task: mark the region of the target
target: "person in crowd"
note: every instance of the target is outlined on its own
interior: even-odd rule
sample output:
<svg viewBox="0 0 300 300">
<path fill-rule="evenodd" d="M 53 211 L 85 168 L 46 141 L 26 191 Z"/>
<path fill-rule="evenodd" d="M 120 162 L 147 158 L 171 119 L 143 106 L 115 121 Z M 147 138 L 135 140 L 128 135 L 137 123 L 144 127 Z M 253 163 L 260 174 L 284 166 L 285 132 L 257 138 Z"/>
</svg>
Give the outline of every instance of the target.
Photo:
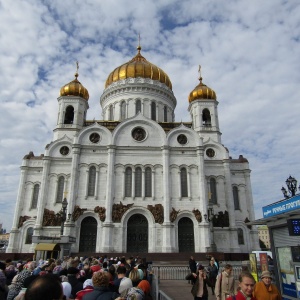
<svg viewBox="0 0 300 300">
<path fill-rule="evenodd" d="M 239 288 L 237 294 L 226 299 L 229 300 L 257 300 L 256 298 L 252 296 L 253 290 L 254 292 L 255 280 L 251 273 L 247 272 L 242 272 L 239 276 Z M 264 298 L 264 300 L 266 300 L 269 298 Z"/>
<path fill-rule="evenodd" d="M 19 293 L 24 286 L 24 282 L 27 277 L 31 276 L 31 272 L 30 272 L 26 270 L 23 271 L 17 275 L 16 282 L 9 290 L 7 298 L 7 300 L 13 300 Z"/>
<path fill-rule="evenodd" d="M 83 289 L 83 283 L 78 280 L 77 276 L 79 276 L 79 271 L 77 268 L 73 267 L 69 267 L 67 271 L 68 282 L 70 283 L 72 287 L 72 291 L 71 293 L 73 297 L 74 299 L 75 297 L 77 292 Z"/>
<path fill-rule="evenodd" d="M 92 272 L 92 273 L 100 271 L 101 267 L 101 266 L 98 260 L 95 259 L 93 262 L 91 267 L 90 268 Z"/>
<path fill-rule="evenodd" d="M 138 285 L 137 287 L 143 290 L 145 296 L 145 300 L 152 300 L 151 293 L 151 287 L 149 281 L 145 280 L 142 280 Z"/>
<path fill-rule="evenodd" d="M 92 279 L 87 279 L 83 284 L 83 290 L 82 290 L 78 292 L 77 292 L 75 300 L 82 300 L 83 296 L 93 291 L 94 289 Z"/>
<path fill-rule="evenodd" d="M 16 274 L 17 276 L 17 271 L 14 265 L 10 263 L 11 264 L 8 264 L 5 270 L 6 282 L 7 286 L 9 286 L 12 282 L 12 281 Z"/>
<path fill-rule="evenodd" d="M 66 298 L 67 299 L 71 299 L 71 297 L 73 297 L 71 293 L 72 291 L 72 287 L 70 283 L 66 281 L 64 281 L 61 283 L 63 288 L 63 293 Z"/>
<path fill-rule="evenodd" d="M 8 289 L 6 282 L 6 278 L 4 270 L 5 272 L 6 267 L 5 263 L 0 262 L 0 300 L 5 300 L 7 296 L 8 290 Z"/>
<path fill-rule="evenodd" d="M 55 265 L 53 269 L 53 274 L 59 274 L 62 270 L 63 269 L 61 260 L 59 258 L 57 261 L 56 259 Z"/>
<path fill-rule="evenodd" d="M 228 264 L 226 264 L 223 272 L 220 273 L 217 277 L 216 283 L 215 286 L 215 293 L 217 300 L 226 300 L 229 296 L 234 295 L 235 280 L 231 273 L 232 273 L 232 265 Z"/>
<path fill-rule="evenodd" d="M 130 288 L 125 290 L 121 293 L 120 298 L 116 298 L 118 299 L 122 299 L 133 300 L 131 299 L 138 300 L 145 300 L 145 296 L 143 290 L 138 287 L 132 287 Z"/>
<path fill-rule="evenodd" d="M 32 275 L 28 277 L 24 280 L 23 286 L 21 290 L 18 295 L 18 296 L 15 297 L 14 300 L 23 300 L 25 296 L 25 293 L 27 289 L 34 280 L 38 278 L 39 275 Z"/>
<path fill-rule="evenodd" d="M 190 256 L 189 262 L 189 266 L 191 274 L 196 273 L 197 271 L 197 264 L 193 256 Z M 191 280 L 191 284 L 194 284 L 196 279 L 192 276 L 191 276 L 189 280 L 189 284 Z"/>
<path fill-rule="evenodd" d="M 131 279 L 130 279 L 126 277 L 125 277 L 121 280 L 118 290 L 119 294 L 120 294 L 125 290 L 130 288 L 133 287 Z"/>
<path fill-rule="evenodd" d="M 257 283 L 256 284 L 254 288 L 253 295 L 258 300 L 282 300 L 282 297 L 280 292 L 277 287 L 273 284 L 272 283 L 272 277 L 270 272 L 268 271 L 263 271 L 261 275 L 261 281 Z"/>
<path fill-rule="evenodd" d="M 121 293 L 117 290 L 119 290 L 120 284 L 122 279 L 126 277 L 126 268 L 123 266 L 119 266 L 117 269 L 117 279 L 114 280 L 114 285 L 115 291 Z"/>
<path fill-rule="evenodd" d="M 25 293 L 25 300 L 54 300 L 52 299 L 62 300 L 64 295 L 62 286 L 59 280 L 58 276 L 57 276 L 50 273 L 42 276 L 38 276 L 38 278 L 34 280 L 31 284 L 27 289 Z"/>
<path fill-rule="evenodd" d="M 112 281 L 116 280 L 118 277 L 116 273 L 116 269 L 114 265 L 111 265 L 108 270 L 108 271 L 111 275 L 112 277 Z"/>
<path fill-rule="evenodd" d="M 218 274 L 218 269 L 215 263 L 215 261 L 213 257 L 211 257 L 209 264 L 209 266 L 207 268 L 210 283 L 211 283 L 212 294 L 214 295 L 214 291 L 216 283 L 216 279 Z"/>
<path fill-rule="evenodd" d="M 92 269 L 91 271 L 89 263 L 86 262 L 85 264 L 84 262 L 83 269 L 85 273 L 85 278 L 87 279 L 91 279 L 93 274 Z"/>
<path fill-rule="evenodd" d="M 213 257 L 211 257 L 210 260 L 211 262 L 212 260 L 217 269 L 218 272 L 219 270 L 219 263 L 217 259 Z"/>
<path fill-rule="evenodd" d="M 208 279 L 206 272 L 203 266 L 201 265 L 199 265 L 197 270 L 196 273 L 192 273 L 195 279 L 195 282 L 192 288 L 191 292 L 194 297 L 194 300 L 207 300 L 208 298 L 208 294 L 207 285 L 210 286 L 211 286 L 211 284 Z"/>
<path fill-rule="evenodd" d="M 82 300 L 96 300 L 94 299 L 101 300 L 109 300 L 114 299 L 118 296 L 114 292 L 110 291 L 109 287 L 109 278 L 107 272 L 95 272 L 93 275 L 92 280 L 94 288 L 93 292 L 88 293 L 83 296 Z"/>
<path fill-rule="evenodd" d="M 131 270 L 129 274 L 129 279 L 131 279 L 133 287 L 136 287 L 143 278 L 141 280 L 140 275 L 137 269 L 136 270 L 135 268 Z M 142 273 L 143 275 L 143 272 Z"/>
</svg>

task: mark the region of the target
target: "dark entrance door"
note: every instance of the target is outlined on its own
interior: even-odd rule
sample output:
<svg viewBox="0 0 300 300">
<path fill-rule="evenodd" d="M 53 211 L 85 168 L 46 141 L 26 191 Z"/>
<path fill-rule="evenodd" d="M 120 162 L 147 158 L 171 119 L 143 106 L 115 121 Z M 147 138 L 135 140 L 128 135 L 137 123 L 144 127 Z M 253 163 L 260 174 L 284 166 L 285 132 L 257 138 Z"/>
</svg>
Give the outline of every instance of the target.
<svg viewBox="0 0 300 300">
<path fill-rule="evenodd" d="M 195 250 L 194 243 L 194 228 L 192 220 L 186 217 L 184 217 L 179 220 L 178 225 L 178 236 L 179 252 L 192 252 L 192 254 Z"/>
<path fill-rule="evenodd" d="M 127 225 L 127 252 L 136 253 L 147 253 L 148 251 L 148 223 L 147 218 L 140 214 L 135 214 L 129 218 Z"/>
<path fill-rule="evenodd" d="M 81 226 L 80 239 L 79 248 L 79 252 L 95 252 L 96 248 L 97 228 L 97 222 L 95 218 L 91 217 L 87 217 L 82 221 Z"/>
</svg>

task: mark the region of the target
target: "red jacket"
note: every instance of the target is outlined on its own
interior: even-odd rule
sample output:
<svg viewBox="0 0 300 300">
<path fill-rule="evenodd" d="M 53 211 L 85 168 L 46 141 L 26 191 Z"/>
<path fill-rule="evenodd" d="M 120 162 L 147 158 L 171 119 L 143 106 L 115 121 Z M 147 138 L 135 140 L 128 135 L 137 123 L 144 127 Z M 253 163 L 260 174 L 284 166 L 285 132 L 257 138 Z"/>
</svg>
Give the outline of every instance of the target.
<svg viewBox="0 0 300 300">
<path fill-rule="evenodd" d="M 76 297 L 75 300 L 82 300 L 83 296 L 93 291 L 94 289 L 92 287 L 88 286 L 86 288 L 76 293 Z"/>
<path fill-rule="evenodd" d="M 233 296 L 228 298 L 228 300 L 246 300 L 245 296 L 239 291 L 238 292 L 235 296 Z M 258 300 L 254 297 L 251 297 L 251 300 Z"/>
</svg>

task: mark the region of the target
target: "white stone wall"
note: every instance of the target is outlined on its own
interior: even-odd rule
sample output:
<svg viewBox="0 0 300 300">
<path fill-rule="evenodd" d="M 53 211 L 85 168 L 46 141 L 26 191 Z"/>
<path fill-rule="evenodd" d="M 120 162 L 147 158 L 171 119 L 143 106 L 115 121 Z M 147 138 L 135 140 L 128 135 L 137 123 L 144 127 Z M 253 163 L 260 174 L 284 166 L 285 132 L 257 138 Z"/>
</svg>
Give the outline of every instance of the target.
<svg viewBox="0 0 300 300">
<path fill-rule="evenodd" d="M 74 224 L 66 225 L 65 233 L 80 239 L 81 222 L 87 216 L 93 216 L 97 221 L 97 241 L 96 252 L 104 251 L 127 252 L 127 222 L 132 215 L 141 212 L 148 220 L 148 252 L 178 252 L 178 223 L 181 218 L 187 217 L 193 222 L 194 230 L 195 252 L 204 252 L 208 250 L 212 241 L 216 243 L 219 252 L 249 252 L 257 246 L 253 234 L 256 229 L 249 230 L 243 223 L 246 217 L 252 220 L 254 216 L 248 163 L 231 163 L 227 151 L 221 143 L 217 111 L 217 101 L 198 102 L 190 105 L 192 119 L 197 121 L 193 129 L 182 125 L 166 133 L 156 122 L 149 119 L 151 101 L 156 101 L 158 108 L 158 120 L 163 121 L 163 105 L 168 106 L 168 121 L 173 118 L 176 101 L 172 91 L 162 85 L 148 80 L 136 83 L 131 87 L 129 81 L 125 81 L 120 84 L 114 83 L 104 91 L 100 101 L 104 112 L 104 118 L 108 118 L 108 105 L 115 104 L 114 119 L 118 121 L 120 101 L 125 99 L 127 103 L 127 119 L 118 125 L 112 132 L 96 123 L 88 127 L 82 127 L 86 107 L 81 99 L 72 99 L 76 105 L 76 124 L 64 126 L 62 122 L 65 107 L 69 104 L 70 99 L 59 98 L 59 111 L 58 124 L 54 133 L 54 140 L 47 146 L 44 158 L 24 160 L 16 212 L 8 252 L 27 252 L 33 250 L 33 246 L 25 245 L 25 235 L 28 224 L 35 227 L 35 233 L 48 236 L 59 235 L 60 227 L 40 227 L 44 208 L 58 212 L 61 208 L 61 204 L 56 202 L 57 185 L 59 176 L 64 176 L 65 182 L 64 193 L 69 202 L 68 213 L 72 213 L 75 205 L 87 209 Z M 124 197 L 124 173 L 127 166 L 135 167 L 140 166 L 143 171 L 147 165 L 152 169 L 153 197 Z M 209 225 L 204 219 L 207 209 L 210 178 L 216 178 L 218 202 L 213 208 L 215 213 L 229 211 L 231 228 L 214 228 L 214 237 L 211 236 Z M 124 205 L 135 204 L 123 216 L 121 222 L 112 224 L 110 220 L 112 205 L 121 201 Z M 162 204 L 165 211 L 165 224 L 155 223 L 153 216 L 147 208 L 149 204 Z M 204 108 L 209 108 L 211 112 L 213 129 L 209 131 L 202 131 L 199 112 Z M 87 197 L 88 172 L 91 165 L 96 167 L 96 195 Z M 181 167 L 186 167 L 188 182 L 188 197 L 181 197 L 180 171 Z M 35 183 L 41 184 L 38 209 L 31 209 L 31 203 L 33 187 Z M 133 139 L 131 133 L 136 126 L 144 128 L 146 132 L 146 139 L 140 142 Z M 234 210 L 232 190 L 233 185 L 238 186 L 240 205 L 240 210 Z M 95 206 L 105 207 L 107 219 L 103 223 L 94 211 Z M 238 245 L 236 228 L 243 228 L 245 244 Z M 135 99 L 143 99 L 142 114 L 135 115 Z M 97 132 L 101 138 L 98 144 L 94 144 L 88 139 L 92 132 Z M 180 213 L 172 224 L 169 220 L 169 213 L 173 208 Z M 20 228 L 16 228 L 20 216 L 32 217 Z M 199 209 L 203 218 L 202 223 L 197 222 L 192 209 Z M 188 142 L 184 145 L 178 143 L 177 137 L 180 133 L 186 135 Z M 70 150 L 68 155 L 62 156 L 59 149 L 63 146 L 68 146 Z M 209 148 L 215 149 L 215 156 L 211 158 L 204 153 Z M 72 245 L 72 252 L 79 252 L 79 243 Z M 138 90 L 138 84 L 147 84 Z"/>
</svg>

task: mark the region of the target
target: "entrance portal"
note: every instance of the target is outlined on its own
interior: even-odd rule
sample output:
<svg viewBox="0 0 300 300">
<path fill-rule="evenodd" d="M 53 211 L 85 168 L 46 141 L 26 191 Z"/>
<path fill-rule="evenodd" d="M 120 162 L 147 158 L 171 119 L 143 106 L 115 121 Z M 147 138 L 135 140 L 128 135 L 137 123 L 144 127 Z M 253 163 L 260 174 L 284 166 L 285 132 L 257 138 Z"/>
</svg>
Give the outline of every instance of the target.
<svg viewBox="0 0 300 300">
<path fill-rule="evenodd" d="M 192 220 L 187 217 L 184 217 L 179 220 L 178 225 L 178 238 L 179 252 L 188 252 L 192 253 L 195 251 L 194 240 L 194 228 Z"/>
<path fill-rule="evenodd" d="M 148 223 L 147 218 L 140 214 L 135 214 L 129 218 L 127 225 L 127 252 L 134 253 L 147 253 L 148 251 Z"/>
<path fill-rule="evenodd" d="M 79 248 L 79 252 L 95 252 L 96 250 L 97 227 L 97 222 L 95 218 L 91 217 L 87 217 L 82 221 L 81 225 L 80 238 Z"/>
</svg>

